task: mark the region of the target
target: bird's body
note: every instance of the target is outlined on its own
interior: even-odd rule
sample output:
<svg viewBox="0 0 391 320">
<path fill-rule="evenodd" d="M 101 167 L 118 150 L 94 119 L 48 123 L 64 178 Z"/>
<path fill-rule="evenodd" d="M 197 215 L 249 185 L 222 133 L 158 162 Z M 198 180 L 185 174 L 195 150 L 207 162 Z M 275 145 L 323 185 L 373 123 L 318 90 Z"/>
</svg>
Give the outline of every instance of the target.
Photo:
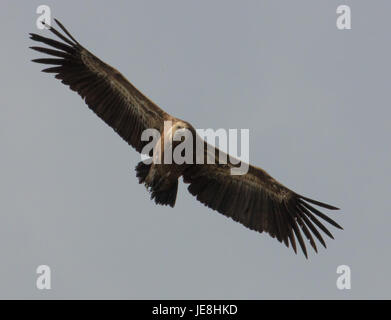
<svg viewBox="0 0 391 320">
<path fill-rule="evenodd" d="M 143 183 L 150 189 L 152 196 L 156 203 L 163 205 L 169 205 L 173 207 L 175 204 L 178 186 L 178 180 L 183 174 L 185 170 L 190 167 L 188 163 L 178 163 L 173 160 L 175 148 L 177 144 L 174 140 L 176 133 L 185 129 L 195 134 L 194 128 L 189 123 L 171 116 L 170 119 L 165 121 L 170 125 L 163 125 L 163 129 L 159 132 L 159 136 L 157 141 L 154 145 L 149 161 L 143 161 L 138 164 L 136 168 L 136 173 L 140 183 Z"/>
<path fill-rule="evenodd" d="M 35 47 L 30 48 L 55 57 L 32 60 L 35 62 L 54 65 L 42 71 L 56 74 L 56 77 L 82 97 L 91 110 L 116 131 L 125 141 L 139 152 L 150 142 L 141 138 L 146 129 L 152 129 L 160 134 L 160 138 L 154 146 L 151 163 L 141 161 L 136 167 L 136 174 L 140 183 L 144 183 L 151 193 L 151 197 L 159 204 L 174 206 L 177 195 L 178 181 L 183 176 L 183 181 L 189 185 L 188 191 L 205 205 L 239 222 L 250 229 L 268 233 L 287 246 L 291 245 L 296 253 L 296 238 L 306 256 L 308 255 L 301 231 L 316 251 L 315 236 L 325 247 L 325 243 L 318 228 L 332 238 L 332 235 L 319 219 L 323 219 L 337 228 L 341 228 L 337 223 L 318 210 L 313 205 L 333 210 L 338 208 L 302 196 L 287 188 L 278 182 L 262 169 L 249 164 L 248 172 L 242 175 L 231 175 L 233 164 L 219 161 L 220 149 L 212 147 L 210 150 L 207 143 L 202 143 L 202 153 L 205 159 L 213 155 L 215 159 L 213 164 L 195 162 L 178 164 L 174 161 L 166 163 L 164 159 L 165 154 L 173 152 L 177 143 L 172 138 L 184 130 L 192 132 L 194 146 L 199 137 L 190 123 L 174 117 L 165 112 L 133 86 L 120 72 L 102 61 L 80 45 L 62 25 L 56 21 L 67 37 L 50 26 L 50 31 L 60 38 L 62 42 L 31 33 L 31 39 L 48 45 L 53 48 Z M 168 121 L 171 126 L 164 127 Z"/>
</svg>

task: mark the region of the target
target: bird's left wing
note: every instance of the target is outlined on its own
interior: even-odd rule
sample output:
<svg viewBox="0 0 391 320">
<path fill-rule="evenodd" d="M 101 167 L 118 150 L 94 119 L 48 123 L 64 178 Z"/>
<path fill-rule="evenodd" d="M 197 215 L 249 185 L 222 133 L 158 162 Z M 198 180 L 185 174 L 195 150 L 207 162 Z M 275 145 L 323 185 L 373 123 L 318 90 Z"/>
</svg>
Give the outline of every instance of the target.
<svg viewBox="0 0 391 320">
<path fill-rule="evenodd" d="M 277 240 L 284 243 L 288 248 L 290 243 L 296 253 L 296 238 L 306 258 L 307 254 L 306 246 L 301 231 L 308 240 L 315 251 L 318 251 L 313 236 L 326 248 L 326 245 L 318 229 L 322 230 L 327 236 L 334 238 L 330 232 L 320 220 L 324 220 L 335 227 L 343 229 L 336 222 L 314 207 L 314 205 L 333 210 L 338 208 L 300 195 L 292 191 L 277 181 L 261 168 L 249 165 L 247 173 L 242 175 L 231 175 L 231 169 L 235 167 L 227 160 L 225 164 L 220 161 L 222 155 L 227 156 L 224 152 L 205 143 L 204 152 L 204 164 L 192 164 L 183 174 L 183 181 L 190 184 L 188 188 L 189 192 L 205 205 L 227 216 L 251 229 L 262 233 L 264 231 Z M 208 159 L 214 152 L 214 164 L 207 164 Z"/>
<path fill-rule="evenodd" d="M 125 140 L 139 152 L 148 141 L 141 141 L 141 133 L 148 128 L 152 128 L 162 131 L 164 120 L 170 116 L 156 105 L 139 91 L 118 71 L 98 58 L 78 43 L 59 21 L 55 19 L 57 24 L 66 35 L 62 34 L 52 27 L 48 25 L 49 30 L 64 42 L 59 41 L 35 34 L 30 34 L 32 40 L 48 45 L 53 48 L 32 46 L 31 49 L 50 55 L 52 58 L 43 58 L 31 60 L 38 63 L 53 65 L 41 71 L 48 73 L 54 73 L 56 78 L 76 92 L 82 97 L 90 108 Z"/>
</svg>

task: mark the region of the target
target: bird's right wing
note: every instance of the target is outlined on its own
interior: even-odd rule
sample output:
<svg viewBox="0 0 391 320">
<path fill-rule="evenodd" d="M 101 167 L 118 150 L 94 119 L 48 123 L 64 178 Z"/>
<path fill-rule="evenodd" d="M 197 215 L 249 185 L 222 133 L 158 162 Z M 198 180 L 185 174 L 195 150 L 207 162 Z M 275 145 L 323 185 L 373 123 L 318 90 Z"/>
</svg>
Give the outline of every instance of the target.
<svg viewBox="0 0 391 320">
<path fill-rule="evenodd" d="M 171 117 L 140 92 L 118 71 L 102 61 L 91 53 L 78 43 L 59 21 L 54 20 L 66 35 L 60 33 L 52 27 L 48 26 L 49 30 L 64 42 L 58 41 L 35 34 L 30 34 L 32 40 L 51 46 L 53 48 L 37 47 L 31 47 L 31 49 L 47 54 L 53 57 L 36 59 L 31 61 L 54 66 L 42 70 L 43 72 L 52 73 L 72 90 L 77 92 L 85 101 L 90 109 L 92 110 L 125 140 L 139 152 L 148 141 L 141 141 L 141 133 L 148 128 L 153 128 L 161 131 L 164 124 L 164 119 Z"/>
</svg>

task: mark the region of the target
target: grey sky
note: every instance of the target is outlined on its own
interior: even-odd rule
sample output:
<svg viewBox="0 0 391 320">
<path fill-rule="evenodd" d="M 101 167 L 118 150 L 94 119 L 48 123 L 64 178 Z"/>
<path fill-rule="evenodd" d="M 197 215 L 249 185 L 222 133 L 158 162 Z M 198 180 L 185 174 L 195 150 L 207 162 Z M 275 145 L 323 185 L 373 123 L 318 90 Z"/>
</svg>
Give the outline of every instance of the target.
<svg viewBox="0 0 391 320">
<path fill-rule="evenodd" d="M 0 134 L 1 159 L 0 174 L 0 298 L 249 298 L 391 298 L 390 208 L 390 109 L 389 96 L 391 47 L 389 41 L 391 3 L 387 1 L 164 1 L 111 1 L 8 1 L 0 12 L 2 32 Z M 36 30 L 36 6 L 46 4 L 82 44 L 103 60 L 117 68 L 138 88 L 168 112 L 191 123 L 198 128 L 250 128 L 250 161 L 299 193 L 339 206 L 341 210 L 330 215 L 346 230 L 332 230 L 336 240 L 327 239 L 328 248 L 316 255 L 311 252 L 308 260 L 266 235 L 253 232 L 198 203 L 181 183 L 175 209 L 160 207 L 151 202 L 145 188 L 137 183 L 134 170 L 141 157 L 89 110 L 78 96 L 29 60 L 39 56 L 27 47 L 33 45 L 27 32 L 50 33 Z M 352 290 L 343 292 L 336 288 L 336 267 L 342 264 L 350 265 L 352 273 Z M 52 268 L 52 290 L 37 291 L 35 269 L 43 263 Z M 336 7 L 348 3 L 352 10 L 352 30 L 342 31 L 336 29 Z"/>
</svg>

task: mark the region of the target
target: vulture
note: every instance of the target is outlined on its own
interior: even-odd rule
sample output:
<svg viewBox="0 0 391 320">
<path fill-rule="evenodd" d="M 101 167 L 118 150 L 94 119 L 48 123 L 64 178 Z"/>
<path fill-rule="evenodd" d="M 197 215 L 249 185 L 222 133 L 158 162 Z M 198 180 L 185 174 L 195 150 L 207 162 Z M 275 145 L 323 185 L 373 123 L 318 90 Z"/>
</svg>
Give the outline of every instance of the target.
<svg viewBox="0 0 391 320">
<path fill-rule="evenodd" d="M 167 164 L 156 161 L 153 150 L 151 162 L 141 161 L 136 167 L 136 174 L 140 183 L 144 183 L 156 204 L 174 206 L 176 201 L 179 177 L 182 177 L 184 183 L 188 184 L 188 191 L 206 206 L 240 223 L 249 229 L 266 233 L 297 252 L 297 242 L 307 259 L 306 241 L 317 252 L 316 238 L 326 249 L 326 244 L 320 231 L 329 237 L 334 238 L 326 226 L 325 222 L 337 228 L 343 228 L 319 209 L 338 210 L 337 207 L 305 197 L 289 189 L 277 181 L 261 168 L 249 164 L 246 174 L 231 174 L 231 169 L 237 165 L 230 162 L 218 161 L 223 153 L 217 148 L 204 142 L 203 147 L 206 158 L 215 155 L 215 163 L 197 163 Z M 58 20 L 54 19 L 62 33 L 47 24 L 43 23 L 49 31 L 59 39 L 46 37 L 30 32 L 30 38 L 34 41 L 48 46 L 33 46 L 29 48 L 50 56 L 31 61 L 49 66 L 41 71 L 51 73 L 64 84 L 80 95 L 90 109 L 117 133 L 123 139 L 140 153 L 149 142 L 141 138 L 145 129 L 153 129 L 164 135 L 164 122 L 172 122 L 170 133 L 171 137 L 185 129 L 193 133 L 195 129 L 187 122 L 172 116 L 164 111 L 131 84 L 119 71 L 102 61 L 81 45 Z M 165 142 L 156 142 L 153 149 L 167 149 L 166 141 L 160 140 Z"/>
</svg>

